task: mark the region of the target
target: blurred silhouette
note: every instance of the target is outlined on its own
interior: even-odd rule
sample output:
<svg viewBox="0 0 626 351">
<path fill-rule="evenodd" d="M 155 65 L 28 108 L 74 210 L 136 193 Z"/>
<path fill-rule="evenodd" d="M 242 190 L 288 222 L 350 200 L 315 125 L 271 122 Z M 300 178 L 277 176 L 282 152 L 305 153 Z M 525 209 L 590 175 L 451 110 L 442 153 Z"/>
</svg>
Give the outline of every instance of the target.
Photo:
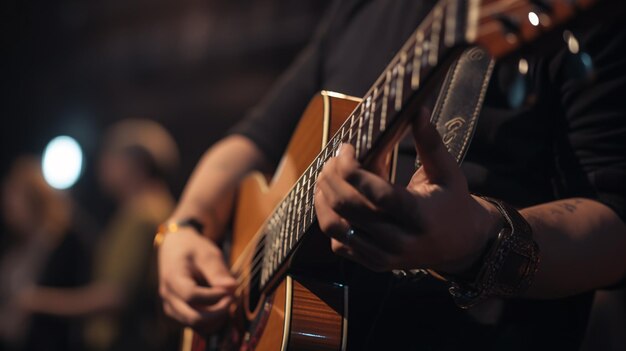
<svg viewBox="0 0 626 351">
<path fill-rule="evenodd" d="M 98 164 L 99 180 L 103 188 L 116 202 L 117 210 L 107 226 L 97 246 L 93 259 L 93 273 L 91 282 L 79 288 L 69 289 L 58 289 L 43 287 L 32 289 L 22 297 L 22 305 L 31 311 L 58 316 L 83 316 L 87 318 L 84 328 L 84 342 L 87 350 L 158 350 L 169 349 L 176 343 L 176 336 L 168 330 L 173 330 L 159 313 L 156 289 L 156 276 L 153 263 L 152 239 L 157 226 L 166 219 L 173 207 L 173 199 L 165 179 L 177 168 L 178 152 L 175 142 L 166 130 L 155 122 L 147 120 L 126 120 L 117 123 L 107 131 Z"/>
<path fill-rule="evenodd" d="M 79 338 L 78 321 L 60 317 L 33 313 L 23 303 L 24 298 L 36 285 L 47 289 L 75 287 L 85 283 L 87 274 L 85 249 L 72 227 L 72 213 L 70 200 L 62 193 L 51 188 L 45 181 L 41 171 L 40 162 L 37 158 L 24 156 L 15 161 L 2 185 L 2 214 L 13 241 L 0 260 L 0 334 L 1 346 L 9 350 L 78 350 Z"/>
</svg>

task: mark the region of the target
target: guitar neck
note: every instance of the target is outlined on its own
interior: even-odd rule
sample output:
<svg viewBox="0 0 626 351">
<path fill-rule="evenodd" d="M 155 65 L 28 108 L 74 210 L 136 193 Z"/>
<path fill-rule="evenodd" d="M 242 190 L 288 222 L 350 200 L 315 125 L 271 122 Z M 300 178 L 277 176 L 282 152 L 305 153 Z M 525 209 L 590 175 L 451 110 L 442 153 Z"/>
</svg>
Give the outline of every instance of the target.
<svg viewBox="0 0 626 351">
<path fill-rule="evenodd" d="M 586 0 L 443 0 L 437 3 L 429 14 L 397 53 L 348 118 L 301 176 L 267 221 L 263 232 L 265 241 L 260 281 L 262 289 L 269 282 L 316 220 L 313 201 L 314 186 L 324 163 L 333 156 L 341 143 L 348 143 L 354 146 L 357 159 L 365 164 L 396 141 L 400 126 L 406 126 L 415 115 L 412 109 L 430 82 L 436 71 L 441 71 L 453 53 L 469 45 L 479 45 L 497 59 L 532 43 L 541 35 L 563 24 L 579 12 L 590 8 L 600 2 L 606 11 L 609 1 Z M 614 6 L 623 7 L 624 2 L 620 1 Z"/>
</svg>

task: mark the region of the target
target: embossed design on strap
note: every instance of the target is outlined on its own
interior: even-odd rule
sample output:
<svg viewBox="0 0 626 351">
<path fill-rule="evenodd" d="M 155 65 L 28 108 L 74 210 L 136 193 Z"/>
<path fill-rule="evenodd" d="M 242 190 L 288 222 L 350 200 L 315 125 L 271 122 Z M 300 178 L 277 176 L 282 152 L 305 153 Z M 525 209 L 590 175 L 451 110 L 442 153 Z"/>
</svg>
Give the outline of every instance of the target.
<svg viewBox="0 0 626 351">
<path fill-rule="evenodd" d="M 449 151 L 460 165 L 464 158 L 475 130 L 494 65 L 494 60 L 482 49 L 478 47 L 473 47 L 464 51 L 462 55 L 453 63 L 448 72 L 442 86 L 431 117 L 431 121 L 436 127 Z M 420 167 L 419 160 L 416 160 L 416 167 Z"/>
</svg>

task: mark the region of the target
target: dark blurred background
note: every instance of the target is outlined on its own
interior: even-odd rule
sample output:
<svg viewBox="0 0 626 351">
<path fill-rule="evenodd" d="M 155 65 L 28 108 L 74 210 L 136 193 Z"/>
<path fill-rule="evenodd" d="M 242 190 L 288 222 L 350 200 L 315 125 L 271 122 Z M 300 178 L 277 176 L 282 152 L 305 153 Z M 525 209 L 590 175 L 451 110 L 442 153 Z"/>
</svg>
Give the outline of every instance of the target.
<svg viewBox="0 0 626 351">
<path fill-rule="evenodd" d="M 6 0 L 0 3 L 0 32 L 2 53 L 0 57 L 0 174 L 3 214 L 0 218 L 0 350 L 56 350 L 111 349 L 176 350 L 178 328 L 160 316 L 155 273 L 151 243 L 158 221 L 141 232 L 129 229 L 146 214 L 131 210 L 138 200 L 121 202 L 103 189 L 98 165 L 106 129 L 122 119 L 139 118 L 157 121 L 171 133 L 180 150 L 180 165 L 169 186 L 177 198 L 200 156 L 254 105 L 310 38 L 330 0 L 57 0 Z M 60 193 L 47 190 L 36 160 L 20 158 L 28 154 L 40 157 L 49 141 L 60 134 L 74 137 L 85 152 L 81 177 L 73 187 Z M 111 327 L 126 335 L 102 337 L 101 332 Z M 135 272 L 135 282 L 121 284 L 126 270 Z M 74 210 L 68 210 L 65 195 L 71 197 Z M 64 219 L 63 226 L 44 226 Z M 63 312 L 48 311 L 62 305 Z M 139 157 L 126 153 L 118 157 Z M 123 158 L 115 163 L 124 166 Z"/>
<path fill-rule="evenodd" d="M 0 133 L 0 175 L 4 175 L 13 159 L 24 152 L 41 153 L 49 140 L 63 133 L 75 137 L 84 149 L 86 160 L 81 179 L 70 192 L 97 222 L 103 223 L 111 206 L 99 192 L 94 177 L 94 161 L 103 128 L 121 119 L 136 117 L 153 119 L 163 124 L 173 135 L 181 150 L 181 167 L 173 183 L 174 193 L 178 195 L 198 158 L 214 142 L 254 104 L 309 38 L 329 1 L 325 0 L 126 0 L 89 1 L 78 0 L 43 1 L 7 0 L 1 6 L 2 63 L 1 68 L 2 96 Z"/>
</svg>

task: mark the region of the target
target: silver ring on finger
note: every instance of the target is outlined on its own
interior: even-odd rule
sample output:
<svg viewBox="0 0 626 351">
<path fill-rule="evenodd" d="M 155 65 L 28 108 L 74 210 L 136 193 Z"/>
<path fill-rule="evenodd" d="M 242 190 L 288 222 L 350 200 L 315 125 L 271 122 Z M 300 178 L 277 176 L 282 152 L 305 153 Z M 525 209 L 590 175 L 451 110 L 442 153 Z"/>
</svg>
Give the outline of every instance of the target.
<svg viewBox="0 0 626 351">
<path fill-rule="evenodd" d="M 345 235 L 346 242 L 349 242 L 355 235 L 356 237 L 356 232 L 353 227 L 349 227 L 346 232 Z"/>
</svg>

